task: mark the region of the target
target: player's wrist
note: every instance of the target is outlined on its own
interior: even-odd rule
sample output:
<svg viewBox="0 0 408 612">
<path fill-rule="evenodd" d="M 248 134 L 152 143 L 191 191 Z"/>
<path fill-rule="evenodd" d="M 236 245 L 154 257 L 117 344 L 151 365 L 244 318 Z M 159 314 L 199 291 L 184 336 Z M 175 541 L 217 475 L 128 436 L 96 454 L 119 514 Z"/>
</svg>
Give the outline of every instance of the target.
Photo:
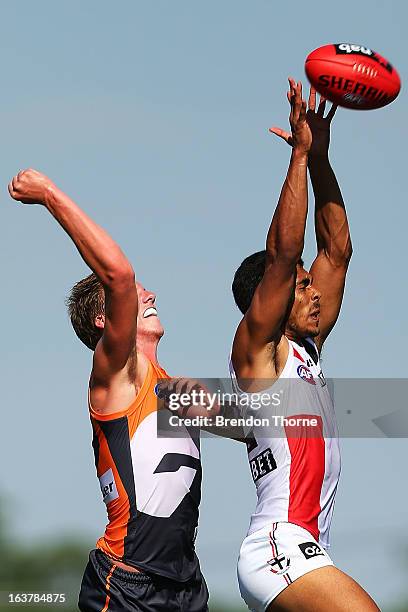
<svg viewBox="0 0 408 612">
<path fill-rule="evenodd" d="M 309 155 L 309 151 L 302 146 L 298 145 L 295 145 L 292 150 L 291 161 L 294 161 L 300 163 L 307 163 Z"/>
<path fill-rule="evenodd" d="M 45 187 L 44 191 L 44 195 L 42 200 L 42 204 L 51 212 L 52 208 L 56 205 L 58 198 L 58 189 L 55 184 L 51 183 Z"/>
<path fill-rule="evenodd" d="M 328 152 L 325 154 L 309 154 L 308 159 L 308 164 L 309 168 L 314 167 L 330 166 L 330 162 Z"/>
</svg>

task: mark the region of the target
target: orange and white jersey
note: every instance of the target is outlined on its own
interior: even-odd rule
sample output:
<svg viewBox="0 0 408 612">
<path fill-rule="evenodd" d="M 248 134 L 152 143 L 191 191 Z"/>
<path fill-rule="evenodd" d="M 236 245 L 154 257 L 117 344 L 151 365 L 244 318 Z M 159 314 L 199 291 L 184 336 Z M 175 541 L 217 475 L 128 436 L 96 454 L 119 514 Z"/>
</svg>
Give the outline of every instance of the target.
<svg viewBox="0 0 408 612">
<path fill-rule="evenodd" d="M 96 467 L 103 499 L 107 507 L 108 521 L 104 536 L 98 540 L 97 547 L 113 558 L 144 570 L 176 580 L 183 581 L 189 579 L 197 570 L 198 562 L 194 549 L 194 542 L 198 519 L 198 511 L 201 494 L 201 469 L 199 439 L 192 439 L 186 429 L 185 436 L 174 438 L 157 437 L 157 398 L 154 391 L 158 379 L 170 378 L 164 370 L 149 361 L 148 372 L 141 388 L 134 401 L 127 409 L 120 412 L 104 415 L 96 413 L 89 404 L 93 433 L 93 445 Z"/>
<path fill-rule="evenodd" d="M 248 457 L 257 492 L 257 507 L 250 520 L 249 534 L 280 521 L 293 523 L 305 529 L 326 549 L 329 545 L 329 533 L 340 472 L 340 453 L 337 426 L 333 403 L 322 372 L 317 347 L 311 339 L 306 339 L 302 345 L 288 339 L 289 352 L 286 364 L 279 378 L 265 393 L 275 398 L 279 396 L 279 401 L 261 409 L 256 416 L 260 418 L 251 429 L 246 431 Z M 233 388 L 240 398 L 246 395 L 249 399 L 255 394 L 245 393 L 239 389 L 233 366 L 230 360 L 230 369 Z M 275 427 L 265 427 L 261 417 L 276 415 Z M 311 421 L 315 424 L 312 428 L 309 424 Z"/>
</svg>

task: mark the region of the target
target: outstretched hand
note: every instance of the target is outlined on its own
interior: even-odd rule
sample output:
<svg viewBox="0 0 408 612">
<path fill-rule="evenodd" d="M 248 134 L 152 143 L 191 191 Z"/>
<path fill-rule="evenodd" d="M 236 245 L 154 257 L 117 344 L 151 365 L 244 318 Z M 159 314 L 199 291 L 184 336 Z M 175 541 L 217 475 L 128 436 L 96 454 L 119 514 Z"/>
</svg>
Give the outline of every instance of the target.
<svg viewBox="0 0 408 612">
<path fill-rule="evenodd" d="M 306 121 L 310 129 L 312 137 L 312 141 L 309 153 L 310 156 L 327 156 L 328 154 L 330 139 L 330 125 L 337 109 L 337 105 L 333 103 L 325 118 L 324 114 L 326 107 L 326 99 L 322 96 L 320 96 L 318 107 L 316 112 L 316 91 L 312 86 L 310 89 L 308 104 L 308 109 L 306 113 Z M 275 134 L 287 142 L 290 146 L 294 147 L 293 128 L 291 134 L 279 127 L 272 127 L 269 131 Z M 288 92 L 288 99 L 291 104 L 290 92 Z M 294 83 L 293 79 L 289 79 L 290 83 Z"/>
<path fill-rule="evenodd" d="M 299 80 L 297 84 L 294 79 L 289 76 L 289 90 L 287 96 L 290 106 L 289 122 L 291 127 L 291 133 L 286 132 L 280 128 L 270 128 L 270 131 L 284 139 L 295 149 L 304 153 L 308 153 L 312 143 L 312 135 L 306 120 L 306 111 L 307 107 L 306 102 L 302 97 L 302 84 Z"/>
</svg>

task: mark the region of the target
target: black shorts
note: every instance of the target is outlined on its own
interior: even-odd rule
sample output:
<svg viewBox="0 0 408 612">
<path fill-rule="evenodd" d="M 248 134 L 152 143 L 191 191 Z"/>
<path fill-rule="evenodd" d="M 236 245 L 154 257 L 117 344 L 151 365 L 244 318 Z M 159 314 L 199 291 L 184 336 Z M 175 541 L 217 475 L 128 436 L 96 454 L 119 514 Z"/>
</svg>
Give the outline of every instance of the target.
<svg viewBox="0 0 408 612">
<path fill-rule="evenodd" d="M 101 550 L 93 550 L 90 554 L 81 585 L 78 607 L 81 612 L 208 612 L 208 591 L 205 581 L 199 569 L 196 576 L 185 582 L 178 582 L 150 574 L 129 572 L 119 567 L 113 568 L 113 563 Z"/>
</svg>

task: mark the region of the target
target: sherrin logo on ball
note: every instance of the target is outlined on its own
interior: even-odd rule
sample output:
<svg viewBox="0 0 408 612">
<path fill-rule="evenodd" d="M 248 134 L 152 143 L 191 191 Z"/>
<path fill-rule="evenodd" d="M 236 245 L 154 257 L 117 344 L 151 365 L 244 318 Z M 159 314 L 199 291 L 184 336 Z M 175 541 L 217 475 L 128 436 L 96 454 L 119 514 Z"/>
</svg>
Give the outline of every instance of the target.
<svg viewBox="0 0 408 612">
<path fill-rule="evenodd" d="M 388 60 L 367 46 L 348 43 L 339 43 L 326 45 L 318 48 L 311 52 L 306 59 L 305 70 L 308 79 L 318 92 L 331 101 L 343 107 L 360 110 L 368 110 L 382 107 L 390 103 L 398 96 L 401 86 L 399 74 Z"/>
</svg>

